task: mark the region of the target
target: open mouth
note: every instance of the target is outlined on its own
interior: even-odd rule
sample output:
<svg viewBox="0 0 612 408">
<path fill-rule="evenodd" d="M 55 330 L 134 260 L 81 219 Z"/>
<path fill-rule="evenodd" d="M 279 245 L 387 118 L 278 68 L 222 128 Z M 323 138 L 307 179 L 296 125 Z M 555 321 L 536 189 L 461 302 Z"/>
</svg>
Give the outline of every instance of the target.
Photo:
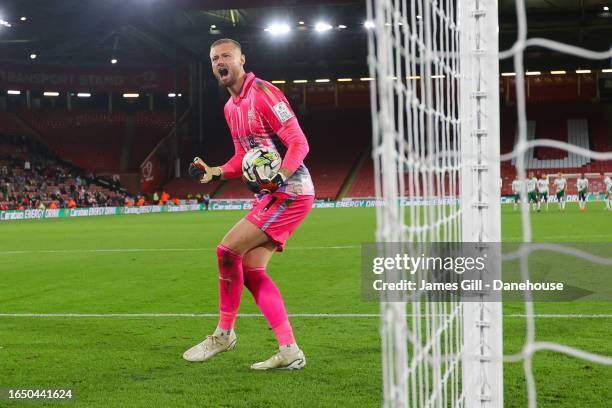
<svg viewBox="0 0 612 408">
<path fill-rule="evenodd" d="M 221 68 L 218 70 L 219 76 L 219 78 L 222 80 L 226 79 L 229 75 L 229 70 L 226 68 Z"/>
</svg>

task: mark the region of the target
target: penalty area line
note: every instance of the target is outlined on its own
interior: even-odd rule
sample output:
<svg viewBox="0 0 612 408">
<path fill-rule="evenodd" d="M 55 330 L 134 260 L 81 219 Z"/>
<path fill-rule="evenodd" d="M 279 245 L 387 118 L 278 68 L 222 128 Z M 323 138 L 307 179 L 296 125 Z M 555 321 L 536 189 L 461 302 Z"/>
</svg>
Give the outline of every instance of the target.
<svg viewBox="0 0 612 408">
<path fill-rule="evenodd" d="M 89 318 L 128 317 L 143 318 L 162 317 L 218 317 L 218 313 L 88 313 L 0 313 L 0 317 L 66 317 Z M 379 318 L 381 314 L 355 313 L 298 313 L 296 314 L 289 314 L 289 317 L 296 318 L 303 317 L 326 318 Z M 612 314 L 534 314 L 533 318 L 557 318 L 561 319 L 582 318 L 612 318 Z M 263 318 L 262 314 L 237 314 L 241 318 Z M 527 314 L 505 314 L 504 317 L 511 318 L 528 318 Z M 424 317 L 434 315 L 421 315 Z M 445 315 L 435 315 L 441 317 Z"/>
</svg>

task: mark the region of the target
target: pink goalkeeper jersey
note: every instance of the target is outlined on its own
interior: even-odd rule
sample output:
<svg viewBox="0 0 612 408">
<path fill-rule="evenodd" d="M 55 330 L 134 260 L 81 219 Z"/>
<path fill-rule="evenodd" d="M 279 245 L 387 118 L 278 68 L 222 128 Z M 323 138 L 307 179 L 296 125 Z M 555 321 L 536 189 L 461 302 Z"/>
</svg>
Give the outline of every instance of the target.
<svg viewBox="0 0 612 408">
<path fill-rule="evenodd" d="M 283 158 L 282 167 L 287 168 L 295 173 L 276 191 L 300 195 L 314 195 L 314 187 L 308 170 L 302 162 L 308 151 L 308 143 L 290 106 L 283 93 L 276 87 L 268 82 L 255 77 L 254 73 L 248 73 L 239 96 L 230 98 L 225 105 L 224 110 L 225 117 L 231 132 L 235 148 L 235 154 L 222 168 L 225 178 L 231 179 L 241 177 L 241 163 L 246 151 L 256 147 L 266 147 L 277 151 Z"/>
</svg>

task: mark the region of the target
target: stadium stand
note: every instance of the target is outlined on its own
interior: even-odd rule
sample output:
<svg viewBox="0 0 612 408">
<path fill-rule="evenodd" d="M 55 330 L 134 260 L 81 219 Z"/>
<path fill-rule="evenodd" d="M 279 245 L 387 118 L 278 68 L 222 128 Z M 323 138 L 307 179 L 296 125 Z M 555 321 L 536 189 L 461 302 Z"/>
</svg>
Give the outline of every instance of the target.
<svg viewBox="0 0 612 408">
<path fill-rule="evenodd" d="M 121 168 L 128 172 L 136 172 L 144 159 L 170 131 L 175 123 L 171 111 L 139 111 L 131 114 L 100 111 L 68 111 L 57 109 L 40 109 L 0 114 L 0 127 L 5 133 L 40 138 L 58 157 L 90 172 L 98 174 L 116 174 Z M 375 195 L 374 188 L 373 163 L 369 158 L 358 165 L 360 157 L 370 140 L 371 124 L 367 106 L 368 100 L 367 83 L 348 83 L 337 86 L 319 85 L 302 88 L 291 85 L 285 91 L 300 116 L 300 122 L 310 142 L 310 152 L 306 160 L 316 186 L 317 199 L 337 199 L 341 190 L 346 197 L 371 197 Z M 612 124 L 601 104 L 590 103 L 585 96 L 579 103 L 552 103 L 548 97 L 534 97 L 528 107 L 528 139 L 544 138 L 568 142 L 597 151 L 609 151 L 611 147 Z M 612 172 L 612 163 L 595 161 L 561 150 L 541 147 L 527 153 L 527 169 L 546 174 L 555 174 L 559 171 L 565 174 Z M 162 187 L 174 197 L 182 197 L 209 194 L 215 198 L 228 199 L 247 199 L 253 196 L 240 180 L 200 185 L 185 177 L 172 179 Z M 513 149 L 517 135 L 515 107 L 508 106 L 501 110 L 501 153 L 508 153 Z M 227 135 L 207 140 L 205 157 L 213 165 L 223 164 L 233 152 Z M 515 160 L 502 163 L 502 194 L 510 194 L 510 186 L 515 174 Z M 533 84 L 534 88 L 556 89 L 547 81 L 541 85 Z M 181 151 L 192 151 L 190 146 L 181 146 Z M 569 87 L 576 81 L 569 79 L 564 84 Z M 188 155 L 182 155 L 184 164 Z M 573 186 L 570 178 L 570 193 Z"/>
<path fill-rule="evenodd" d="M 370 158 L 364 162 L 362 166 L 359 170 L 357 175 L 347 194 L 348 197 L 375 197 L 374 180 L 374 161 Z"/>
<path fill-rule="evenodd" d="M 197 155 L 203 157 L 209 165 L 213 166 L 222 165 L 233 155 L 234 149 L 232 139 L 225 127 L 223 133 L 218 134 L 211 132 L 205 139 L 205 145 L 200 148 L 195 150 L 189 140 L 179 139 L 179 149 L 181 150 L 182 164 L 182 177 L 173 178 L 163 185 L 163 189 L 173 196 L 185 198 L 189 195 L 194 196 L 198 195 L 202 196 L 206 194 L 212 196 L 226 183 L 222 182 L 213 182 L 206 184 L 199 184 L 192 179 L 186 174 L 186 170 L 190 161 Z M 245 187 L 245 192 L 248 192 Z"/>
<path fill-rule="evenodd" d="M 28 129 L 22 121 L 20 121 L 18 117 L 11 113 L 5 112 L 0 112 L 0 128 L 3 133 L 8 135 L 27 136 L 32 135 L 32 131 Z"/>
<path fill-rule="evenodd" d="M 545 138 L 569 142 L 576 145 L 596 151 L 607 151 L 611 150 L 612 130 L 612 123 L 607 119 L 605 111 L 601 104 L 587 103 L 545 103 L 528 105 L 528 139 Z M 539 148 L 534 152 L 530 151 L 526 160 L 528 169 L 538 173 L 553 175 L 559 172 L 565 174 L 568 180 L 570 194 L 575 194 L 575 178 L 580 173 L 586 173 L 592 181 L 590 188 L 593 191 L 603 188 L 598 184 L 601 177 L 596 175 L 602 172 L 612 172 L 612 161 L 593 161 L 577 155 L 573 153 L 550 148 Z M 516 138 L 516 116 L 514 108 L 507 108 L 502 111 L 501 151 L 506 154 L 513 149 Z M 511 194 L 511 183 L 517 173 L 514 166 L 515 160 L 502 163 L 502 195 Z"/>
<path fill-rule="evenodd" d="M 542 119 L 528 121 L 527 132 L 527 140 L 542 139 L 551 139 L 563 142 L 568 142 L 579 147 L 586 149 L 590 149 L 588 126 L 588 121 L 584 119 L 555 120 L 551 117 L 541 118 Z M 529 150 L 525 156 L 525 161 L 527 169 L 570 168 L 578 168 L 584 166 L 590 162 L 589 158 L 570 152 L 562 151 L 552 148 L 543 147 Z M 512 158 L 512 164 L 516 165 L 516 158 Z M 515 144 L 518 137 L 518 133 L 515 137 Z"/>
<path fill-rule="evenodd" d="M 370 115 L 365 112 L 358 111 L 332 112 L 324 112 L 314 113 L 304 118 L 302 125 L 310 143 L 310 152 L 306 160 L 306 164 L 310 170 L 316 190 L 317 198 L 326 199 L 335 199 L 351 171 L 356 164 L 362 152 L 369 144 L 371 137 L 371 122 Z"/>
<path fill-rule="evenodd" d="M 168 134 L 173 125 L 173 116 L 168 112 L 138 112 L 133 116 L 120 112 L 110 113 L 106 111 L 68 111 L 56 109 L 21 111 L 17 114 L 35 130 L 56 155 L 63 159 L 89 171 L 99 174 L 108 174 L 122 172 L 137 172 L 140 164 L 161 139 Z"/>
<path fill-rule="evenodd" d="M 544 138 L 568 142 L 597 151 L 609 151 L 612 147 L 612 123 L 608 120 L 600 105 L 587 103 L 559 104 L 549 102 L 528 106 L 528 139 Z M 536 173 L 550 175 L 551 189 L 554 176 L 561 171 L 568 180 L 568 193 L 575 194 L 575 185 L 578 174 L 584 171 L 591 182 L 590 191 L 602 191 L 600 172 L 612 172 L 612 161 L 592 161 L 566 151 L 549 148 L 539 148 L 530 152 L 527 160 L 528 168 Z M 373 160 L 367 160 L 358 171 L 357 176 L 348 190 L 347 197 L 375 197 L 374 185 Z M 515 107 L 501 110 L 501 137 L 500 148 L 502 153 L 508 153 L 513 150 L 517 132 Z M 516 174 L 515 160 L 501 162 L 502 194 L 507 195 L 511 194 L 511 184 Z"/>
<path fill-rule="evenodd" d="M 174 124 L 174 118 L 172 112 L 156 111 L 152 112 L 146 111 L 138 111 L 135 116 L 135 124 L 133 138 L 129 147 L 130 151 L 130 158 L 128 166 L 128 170 L 133 171 L 138 171 L 139 166 L 147 156 L 155 147 L 170 131 Z"/>
<path fill-rule="evenodd" d="M 56 155 L 77 166 L 95 173 L 112 173 L 119 171 L 122 145 L 125 129 L 125 113 L 110 113 L 103 111 L 88 111 L 72 112 L 56 109 L 52 110 L 22 111 L 17 114 L 26 121 L 42 138 Z"/>
<path fill-rule="evenodd" d="M 555 75 L 547 74 L 526 77 L 526 95 L 528 104 L 557 104 L 561 105 L 560 102 L 566 102 L 570 106 L 576 103 L 577 101 L 589 103 L 597 99 L 597 82 L 593 74 L 580 74 L 568 73 L 565 75 Z M 507 77 L 500 77 L 500 97 L 507 102 L 512 103 L 516 103 L 516 88 L 515 77 Z"/>
<path fill-rule="evenodd" d="M 325 110 L 310 113 L 300 118 L 300 122 L 309 142 L 310 151 L 305 161 L 314 181 L 317 198 L 326 199 L 335 199 L 359 157 L 370 141 L 371 129 L 369 112 L 357 111 L 338 112 Z M 186 193 L 205 193 L 214 194 L 214 198 L 227 199 L 245 199 L 252 198 L 252 194 L 240 180 L 231 180 L 224 183 L 220 186 L 213 184 L 208 187 L 198 185 L 187 179 L 173 179 L 163 187 L 168 191 L 181 197 Z M 211 154 L 205 158 L 214 164 L 222 164 L 230 157 L 233 151 L 226 148 L 216 148 L 218 144 L 214 144 L 210 150 Z"/>
<path fill-rule="evenodd" d="M 112 185 L 111 181 L 105 181 L 71 166 L 67 163 L 60 161 L 47 151 L 45 146 L 35 141 L 19 135 L 0 134 L 0 210 L 57 208 L 131 205 L 134 201 L 118 184 Z M 107 187 L 100 185 L 104 181 Z"/>
</svg>

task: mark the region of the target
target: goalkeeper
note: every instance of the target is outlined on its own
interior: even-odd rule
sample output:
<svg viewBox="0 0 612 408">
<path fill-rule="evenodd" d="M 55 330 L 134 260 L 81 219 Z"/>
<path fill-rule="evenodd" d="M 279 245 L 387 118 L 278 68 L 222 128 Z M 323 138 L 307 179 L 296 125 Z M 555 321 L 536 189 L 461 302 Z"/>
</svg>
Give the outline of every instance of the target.
<svg viewBox="0 0 612 408">
<path fill-rule="evenodd" d="M 229 90 L 230 98 L 223 109 L 235 146 L 235 155 L 221 167 L 209 167 L 201 158 L 195 158 L 189 173 L 203 184 L 213 180 L 241 178 L 242 159 L 248 150 L 259 146 L 279 151 L 283 159 L 279 173 L 269 180 L 248 186 L 257 194 L 251 211 L 226 234 L 217 248 L 219 274 L 220 316 L 217 328 L 205 340 L 186 351 L 183 356 L 187 361 L 205 361 L 217 354 L 233 349 L 237 343 L 234 325 L 244 285 L 248 288 L 277 338 L 279 349 L 271 358 L 251 365 L 251 369 L 262 370 L 279 368 L 300 369 L 306 364 L 306 359 L 296 342 L 280 292 L 266 272 L 267 264 L 276 251 L 282 251 L 287 239 L 307 215 L 314 201 L 314 188 L 309 172 L 302 162 L 309 150 L 307 141 L 290 106 L 282 92 L 271 84 L 244 71 L 245 57 L 238 42 L 230 39 L 221 39 L 211 44 L 210 53 L 213 73 L 221 86 Z"/>
</svg>

